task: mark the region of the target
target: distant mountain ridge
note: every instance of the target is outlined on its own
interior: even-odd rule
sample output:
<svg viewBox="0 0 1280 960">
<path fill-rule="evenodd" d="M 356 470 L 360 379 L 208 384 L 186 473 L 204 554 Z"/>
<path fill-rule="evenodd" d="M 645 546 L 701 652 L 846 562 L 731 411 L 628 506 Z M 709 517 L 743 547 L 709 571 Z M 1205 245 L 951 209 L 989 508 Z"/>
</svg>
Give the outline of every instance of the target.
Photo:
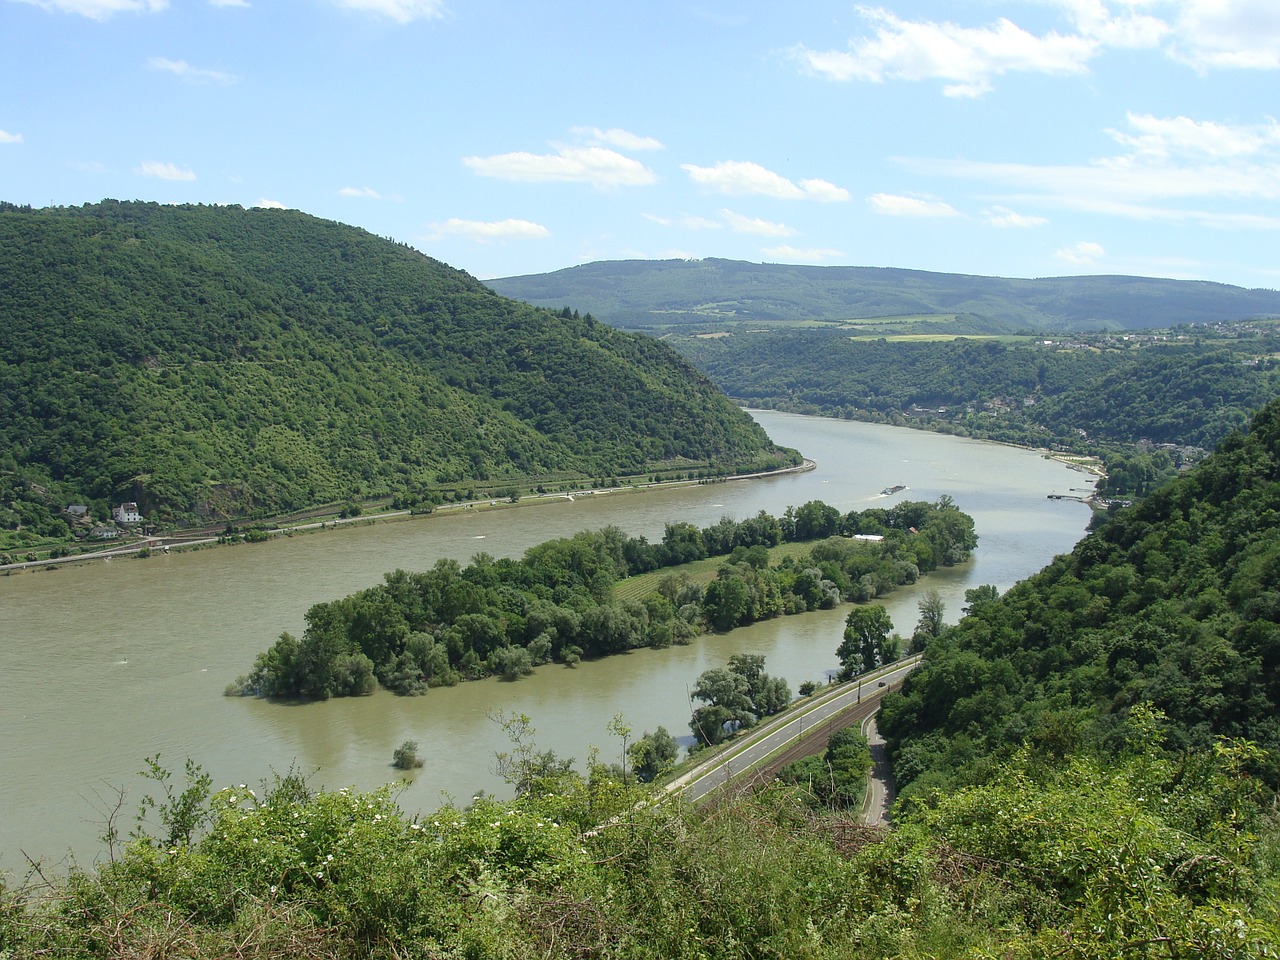
<svg viewBox="0 0 1280 960">
<path fill-rule="evenodd" d="M 549 483 L 677 469 L 712 472 L 776 466 L 799 458 L 778 448 L 706 378 L 661 343 L 620 332 L 574 311 L 545 311 L 503 298 L 468 275 L 400 244 L 295 211 L 108 202 L 42 210 L 0 203 L 0 531 L 54 527 L 17 503 L 38 489 L 67 503 L 141 502 L 149 517 L 177 520 L 271 514 L 320 504 L 388 495 L 417 498 L 520 480 Z"/>
<path fill-rule="evenodd" d="M 568 305 L 618 327 L 639 329 L 746 321 L 765 322 L 808 320 L 836 322 L 887 317 L 959 314 L 973 327 L 994 331 L 1042 330 L 1049 331 L 1139 329 L 1280 315 L 1280 291 L 1237 287 L 1208 281 L 1171 280 L 1126 276 L 1091 276 L 1021 279 L 964 275 L 895 268 L 762 264 L 713 258 L 701 260 L 599 261 L 548 273 L 491 280 L 486 283 L 501 294 L 553 309 Z"/>
</svg>

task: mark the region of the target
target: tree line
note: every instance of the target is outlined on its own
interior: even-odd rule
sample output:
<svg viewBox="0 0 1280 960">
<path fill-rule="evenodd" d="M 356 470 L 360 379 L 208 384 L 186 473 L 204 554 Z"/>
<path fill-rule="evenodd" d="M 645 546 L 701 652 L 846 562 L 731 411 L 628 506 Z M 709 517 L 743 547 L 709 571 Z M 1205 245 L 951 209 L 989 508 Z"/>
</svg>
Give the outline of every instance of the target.
<svg viewBox="0 0 1280 960">
<path fill-rule="evenodd" d="M 401 694 L 421 694 L 431 687 L 493 675 L 514 679 L 545 663 L 576 664 L 580 659 L 687 642 L 706 630 L 723 631 L 771 617 L 833 607 L 843 600 L 870 601 L 941 566 L 963 562 L 978 542 L 972 519 L 945 496 L 934 503 L 911 501 L 846 514 L 815 500 L 775 517 L 763 512 L 740 521 L 727 517 L 704 529 L 686 522 L 667 523 L 661 542 L 627 536 L 614 526 L 532 546 L 519 560 L 479 554 L 465 567 L 453 560 L 440 560 L 427 572 L 390 571 L 382 583 L 338 600 L 319 603 L 308 609 L 301 638 L 285 632 L 227 692 L 281 698 L 318 699 L 371 693 L 379 684 Z M 674 568 L 640 599 L 618 599 L 613 588 L 627 577 L 709 558 L 723 558 L 714 579 L 705 585 Z M 787 553 L 771 564 L 770 547 L 801 542 L 812 544 L 803 554 Z"/>
</svg>

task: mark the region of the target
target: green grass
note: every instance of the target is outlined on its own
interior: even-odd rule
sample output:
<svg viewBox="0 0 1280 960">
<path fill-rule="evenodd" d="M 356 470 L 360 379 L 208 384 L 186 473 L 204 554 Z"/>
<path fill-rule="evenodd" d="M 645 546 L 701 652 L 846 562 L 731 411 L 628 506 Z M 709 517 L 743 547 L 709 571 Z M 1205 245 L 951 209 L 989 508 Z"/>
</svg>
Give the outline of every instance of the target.
<svg viewBox="0 0 1280 960">
<path fill-rule="evenodd" d="M 918 342 L 941 341 L 953 341 L 957 339 L 980 340 L 990 340 L 1008 343 L 1015 343 L 1028 341 L 1035 338 L 1031 337 L 1012 335 L 963 333 L 959 334 L 894 334 L 888 335 L 882 338 L 890 342 Z"/>
<path fill-rule="evenodd" d="M 720 567 L 729 560 L 722 555 L 673 567 L 668 567 L 624 579 L 613 586 L 615 600 L 637 600 L 656 591 L 660 582 L 667 576 L 686 576 L 690 581 L 705 584 L 715 580 Z M 796 557 L 807 555 L 811 544 L 802 542 L 784 544 L 770 549 L 770 564 L 775 565 L 787 556 Z"/>
<path fill-rule="evenodd" d="M 854 318 L 846 321 L 846 325 L 858 327 L 892 325 L 918 323 L 948 323 L 955 322 L 958 317 L 954 314 L 920 314 L 918 315 L 905 315 L 859 318 Z"/>
</svg>

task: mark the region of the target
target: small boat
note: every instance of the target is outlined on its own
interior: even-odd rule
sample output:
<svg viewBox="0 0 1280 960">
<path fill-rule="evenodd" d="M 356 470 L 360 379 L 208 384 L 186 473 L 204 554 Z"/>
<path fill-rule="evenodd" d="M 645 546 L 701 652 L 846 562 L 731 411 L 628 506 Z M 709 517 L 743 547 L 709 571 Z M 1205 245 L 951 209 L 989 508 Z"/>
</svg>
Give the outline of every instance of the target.
<svg viewBox="0 0 1280 960">
<path fill-rule="evenodd" d="M 894 485 L 885 488 L 881 491 L 882 495 L 887 496 L 893 495 L 906 489 L 906 485 Z"/>
</svg>

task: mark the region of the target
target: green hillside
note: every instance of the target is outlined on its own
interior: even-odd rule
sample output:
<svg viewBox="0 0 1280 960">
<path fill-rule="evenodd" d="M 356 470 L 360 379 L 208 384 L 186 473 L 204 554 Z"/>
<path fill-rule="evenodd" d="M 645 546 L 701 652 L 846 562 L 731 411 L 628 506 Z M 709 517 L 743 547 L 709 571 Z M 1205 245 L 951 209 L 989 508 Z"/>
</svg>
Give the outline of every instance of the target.
<svg viewBox="0 0 1280 960">
<path fill-rule="evenodd" d="M 667 341 L 734 397 L 750 405 L 858 419 L 927 426 L 961 434 L 1040 446 L 1067 445 L 1080 450 L 1088 439 L 1134 443 L 1139 441 L 1211 447 L 1233 430 L 1246 426 L 1253 412 L 1280 394 L 1280 374 L 1275 359 L 1280 342 L 1269 323 L 1221 329 L 1184 328 L 1183 335 L 1162 337 L 1097 335 L 1007 343 L 977 338 L 899 342 L 850 336 L 839 330 L 741 333 L 717 337 L 668 337 Z"/>
<path fill-rule="evenodd" d="M 272 514 L 318 504 L 391 495 L 426 497 L 464 485 L 644 474 L 664 468 L 714 472 L 788 462 L 795 454 L 775 448 L 761 430 L 670 349 L 568 311 L 550 312 L 504 299 L 469 276 L 402 245 L 294 211 L 108 202 L 76 208 L 0 208 L 0 527 L 58 535 L 55 507 L 136 499 L 151 519 L 179 521 Z"/>
<path fill-rule="evenodd" d="M 1123 720 L 1139 704 L 1151 704 L 1168 718 L 1157 732 L 1162 743 L 1174 751 L 1208 752 L 1218 738 L 1248 739 L 1269 752 L 1250 767 L 1275 785 L 1280 783 L 1280 470 L 1280 401 L 1259 411 L 1247 435 L 1235 434 L 1196 467 L 1109 521 L 1040 573 L 995 600 L 991 591 L 972 592 L 967 617 L 928 648 L 924 665 L 884 707 L 881 726 L 894 749 L 896 777 L 908 793 L 982 778 L 992 763 L 1029 744 L 1051 755 L 1086 747 L 1121 753 L 1130 744 Z"/>
<path fill-rule="evenodd" d="M 489 285 L 502 294 L 554 309 L 569 304 L 618 327 L 644 329 L 752 323 L 773 324 L 806 320 L 831 322 L 902 317 L 958 317 L 957 333 L 992 332 L 1133 329 L 1280 315 L 1280 291 L 1240 288 L 1218 283 L 1112 276 L 1011 279 L 888 268 L 762 264 L 717 259 L 689 260 L 594 262 L 546 274 L 490 280 Z"/>
</svg>

